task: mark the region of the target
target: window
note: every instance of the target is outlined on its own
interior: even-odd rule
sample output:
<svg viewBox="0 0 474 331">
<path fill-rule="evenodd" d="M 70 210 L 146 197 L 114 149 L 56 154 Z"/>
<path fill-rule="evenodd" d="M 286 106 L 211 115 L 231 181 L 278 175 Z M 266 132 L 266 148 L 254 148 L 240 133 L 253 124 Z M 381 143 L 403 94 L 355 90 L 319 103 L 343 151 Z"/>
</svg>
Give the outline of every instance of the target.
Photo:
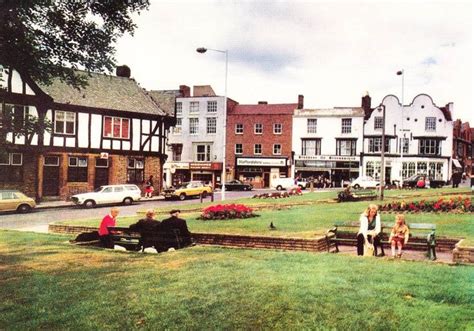
<svg viewBox="0 0 474 331">
<path fill-rule="evenodd" d="M 302 139 L 302 155 L 309 156 L 316 155 L 320 155 L 321 153 L 321 140 L 319 139 Z"/>
<path fill-rule="evenodd" d="M 108 168 L 109 164 L 109 160 L 107 159 L 100 158 L 96 158 L 95 161 L 95 167 L 98 168 Z"/>
<path fill-rule="evenodd" d="M 262 134 L 263 132 L 263 124 L 259 123 L 256 123 L 254 129 L 254 133 L 257 134 Z"/>
<path fill-rule="evenodd" d="M 176 123 L 174 127 L 173 128 L 173 134 L 181 134 L 182 130 L 182 118 L 176 118 Z"/>
<path fill-rule="evenodd" d="M 275 123 L 273 126 L 273 133 L 276 134 L 282 134 L 282 124 L 280 123 Z"/>
<path fill-rule="evenodd" d="M 211 113 L 213 113 L 217 112 L 217 101 L 208 101 L 207 104 L 207 111 Z"/>
<path fill-rule="evenodd" d="M 207 118 L 207 134 L 215 134 L 216 132 L 216 118 L 214 117 L 210 117 L 212 118 Z"/>
<path fill-rule="evenodd" d="M 376 116 L 374 119 L 374 128 L 375 130 L 382 129 L 383 127 L 383 117 L 381 116 Z"/>
<path fill-rule="evenodd" d="M 379 180 L 380 178 L 381 167 L 380 166 L 380 161 L 368 161 L 366 164 L 366 176 L 370 176 L 371 177 L 375 180 Z"/>
<path fill-rule="evenodd" d="M 172 160 L 175 161 L 181 161 L 182 149 L 183 145 L 181 144 L 172 144 Z"/>
<path fill-rule="evenodd" d="M 0 120 L 5 120 L 4 125 L 8 127 L 11 126 L 11 130 L 14 132 L 20 131 L 24 127 L 25 119 L 25 113 L 28 106 L 5 104 L 3 108 L 3 103 L 0 103 Z M 5 119 L 2 117 L 5 116 Z"/>
<path fill-rule="evenodd" d="M 44 159 L 44 166 L 59 166 L 59 157 L 57 156 L 45 156 Z"/>
<path fill-rule="evenodd" d="M 317 133 L 317 119 L 307 119 L 307 133 Z"/>
<path fill-rule="evenodd" d="M 416 166 L 415 162 L 409 162 L 408 165 L 408 176 L 406 177 L 410 177 L 414 175 L 415 175 L 416 171 L 415 170 L 415 166 Z"/>
<path fill-rule="evenodd" d="M 74 135 L 75 133 L 75 122 L 76 114 L 73 112 L 59 111 L 55 111 L 54 132 L 57 134 L 67 134 Z"/>
<path fill-rule="evenodd" d="M 23 168 L 22 164 L 23 158 L 23 154 L 19 153 L 0 153 L 0 182 L 6 183 L 9 182 L 19 182 L 23 181 Z"/>
<path fill-rule="evenodd" d="M 235 147 L 235 154 L 242 154 L 243 152 L 243 145 L 241 144 L 236 144 Z"/>
<path fill-rule="evenodd" d="M 345 119 L 343 118 L 341 122 L 341 132 L 344 133 L 351 133 L 352 121 L 352 119 L 351 118 Z"/>
<path fill-rule="evenodd" d="M 182 116 L 182 102 L 177 102 L 176 105 L 176 116 Z"/>
<path fill-rule="evenodd" d="M 190 134 L 198 134 L 199 128 L 199 119 L 197 118 L 190 118 L 189 121 L 189 130 Z"/>
<path fill-rule="evenodd" d="M 436 131 L 436 117 L 426 117 L 425 120 L 425 131 Z"/>
<path fill-rule="evenodd" d="M 400 145 L 399 150 L 403 143 L 403 154 L 407 154 L 409 151 L 409 138 L 400 138 Z"/>
<path fill-rule="evenodd" d="M 435 178 L 436 176 L 436 163 L 432 162 L 431 161 L 428 165 L 428 174 L 429 178 Z"/>
<path fill-rule="evenodd" d="M 199 102 L 190 102 L 190 113 L 194 113 L 199 112 Z"/>
<path fill-rule="evenodd" d="M 87 157 L 69 157 L 68 164 L 68 182 L 87 182 L 88 180 L 88 161 Z"/>
<path fill-rule="evenodd" d="M 255 144 L 254 147 L 254 154 L 262 154 L 262 145 L 260 144 Z"/>
<path fill-rule="evenodd" d="M 376 137 L 372 138 L 369 138 L 369 153 L 380 153 L 381 151 L 382 142 L 382 138 L 380 137 Z M 390 139 L 385 138 L 385 148 L 384 152 L 389 152 L 390 148 Z"/>
<path fill-rule="evenodd" d="M 338 139 L 336 142 L 336 155 L 345 156 L 355 156 L 356 154 L 356 140 L 353 139 L 343 140 Z"/>
<path fill-rule="evenodd" d="M 418 162 L 417 165 L 417 173 L 420 174 L 427 174 L 427 163 L 425 162 Z"/>
<path fill-rule="evenodd" d="M 443 163 L 438 163 L 436 164 L 436 168 L 435 179 L 438 180 L 443 180 Z"/>
<path fill-rule="evenodd" d="M 144 180 L 144 159 L 142 158 L 128 158 L 127 171 L 127 183 L 141 184 Z"/>
<path fill-rule="evenodd" d="M 440 140 L 432 139 L 420 139 L 419 142 L 419 154 L 426 155 L 441 155 L 441 142 Z"/>
<path fill-rule="evenodd" d="M 457 149 L 456 147 L 457 152 L 457 156 L 462 159 L 464 155 L 464 144 L 458 141 L 457 144 Z"/>
<path fill-rule="evenodd" d="M 129 138 L 129 128 L 130 120 L 125 118 L 105 116 L 104 119 L 104 131 L 103 133 L 104 137 L 127 139 Z"/>
<path fill-rule="evenodd" d="M 211 161 L 211 145 L 207 144 L 198 144 L 200 145 L 196 145 L 196 156 L 195 160 L 198 161 Z"/>
<path fill-rule="evenodd" d="M 244 127 L 243 124 L 239 124 L 241 123 L 235 125 L 235 133 L 238 134 L 243 134 Z"/>
<path fill-rule="evenodd" d="M 274 144 L 273 147 L 273 154 L 276 155 L 281 155 L 281 144 Z"/>
</svg>

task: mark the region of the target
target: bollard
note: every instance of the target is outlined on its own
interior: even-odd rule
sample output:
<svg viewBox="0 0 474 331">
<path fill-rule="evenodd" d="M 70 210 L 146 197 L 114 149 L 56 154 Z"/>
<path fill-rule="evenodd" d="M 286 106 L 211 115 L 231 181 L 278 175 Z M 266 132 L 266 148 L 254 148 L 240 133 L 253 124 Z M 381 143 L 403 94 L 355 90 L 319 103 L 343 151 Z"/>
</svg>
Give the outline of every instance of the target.
<svg viewBox="0 0 474 331">
<path fill-rule="evenodd" d="M 201 192 L 199 196 L 200 198 L 200 203 L 203 203 L 203 195 Z"/>
<path fill-rule="evenodd" d="M 314 192 L 314 183 L 312 180 L 310 183 L 310 192 Z"/>
<path fill-rule="evenodd" d="M 214 192 L 212 192 L 211 195 L 211 202 L 214 202 Z"/>
</svg>

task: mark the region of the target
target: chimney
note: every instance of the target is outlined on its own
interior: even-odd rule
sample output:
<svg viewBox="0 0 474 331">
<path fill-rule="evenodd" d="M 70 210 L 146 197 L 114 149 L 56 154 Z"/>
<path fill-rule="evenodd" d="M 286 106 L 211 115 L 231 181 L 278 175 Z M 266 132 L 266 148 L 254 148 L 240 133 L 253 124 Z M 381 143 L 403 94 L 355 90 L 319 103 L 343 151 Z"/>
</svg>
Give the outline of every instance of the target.
<svg viewBox="0 0 474 331">
<path fill-rule="evenodd" d="M 304 95 L 298 95 L 298 104 L 297 109 L 303 109 L 304 107 Z"/>
<path fill-rule="evenodd" d="M 259 106 L 260 105 L 265 105 L 269 103 L 266 101 L 258 101 Z"/>
<path fill-rule="evenodd" d="M 180 85 L 179 87 L 179 91 L 181 95 L 181 97 L 190 97 L 191 95 L 191 90 L 189 86 L 185 85 Z"/>
<path fill-rule="evenodd" d="M 116 66 L 116 76 L 121 77 L 130 78 L 131 74 L 131 69 L 126 65 Z"/>
<path fill-rule="evenodd" d="M 365 110 L 364 111 L 366 117 L 370 115 L 371 107 L 371 97 L 370 97 L 368 92 L 366 92 L 365 96 L 362 97 L 361 107 Z"/>
</svg>

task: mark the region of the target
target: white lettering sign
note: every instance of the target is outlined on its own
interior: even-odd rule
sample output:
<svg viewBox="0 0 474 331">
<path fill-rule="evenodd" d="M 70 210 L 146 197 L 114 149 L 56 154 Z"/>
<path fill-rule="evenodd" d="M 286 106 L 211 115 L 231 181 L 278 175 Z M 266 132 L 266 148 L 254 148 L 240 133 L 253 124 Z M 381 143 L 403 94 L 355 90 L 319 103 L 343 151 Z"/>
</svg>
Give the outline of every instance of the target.
<svg viewBox="0 0 474 331">
<path fill-rule="evenodd" d="M 238 158 L 237 161 L 237 166 L 268 166 L 285 167 L 286 165 L 286 159 L 282 158 L 277 159 L 255 158 Z"/>
<path fill-rule="evenodd" d="M 358 161 L 360 157 L 354 156 L 347 156 L 327 155 L 319 155 L 313 156 L 301 155 L 297 155 L 296 158 L 298 160 L 308 160 L 329 161 Z"/>
</svg>

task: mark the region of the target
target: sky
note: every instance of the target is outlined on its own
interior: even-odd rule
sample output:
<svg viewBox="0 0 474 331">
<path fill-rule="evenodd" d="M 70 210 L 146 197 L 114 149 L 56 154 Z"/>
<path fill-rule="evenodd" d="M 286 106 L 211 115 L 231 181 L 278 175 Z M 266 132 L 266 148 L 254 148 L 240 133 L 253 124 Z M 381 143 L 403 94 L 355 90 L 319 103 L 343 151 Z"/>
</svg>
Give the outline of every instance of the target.
<svg viewBox="0 0 474 331">
<path fill-rule="evenodd" d="M 225 93 L 225 54 L 217 52 L 197 53 L 195 48 L 202 47 L 228 51 L 228 96 L 243 105 L 266 101 L 273 103 L 296 103 L 298 94 L 304 95 L 306 108 L 356 107 L 361 105 L 361 97 L 368 92 L 372 99 L 372 106 L 380 104 L 384 96 L 393 94 L 402 99 L 402 78 L 395 73 L 404 69 L 404 104 L 410 104 L 414 97 L 421 93 L 429 94 L 439 107 L 453 101 L 454 106 L 453 117 L 468 121 L 474 126 L 472 45 L 473 41 L 473 6 L 471 1 L 426 1 L 422 0 L 402 1 L 373 0 L 359 1 L 340 0 L 326 1 L 175 1 L 150 0 L 149 10 L 134 16 L 137 28 L 133 36 L 125 35 L 117 41 L 117 64 L 126 64 L 131 68 L 132 76 L 146 89 L 178 89 L 179 85 L 211 85 L 219 96 Z"/>
</svg>

